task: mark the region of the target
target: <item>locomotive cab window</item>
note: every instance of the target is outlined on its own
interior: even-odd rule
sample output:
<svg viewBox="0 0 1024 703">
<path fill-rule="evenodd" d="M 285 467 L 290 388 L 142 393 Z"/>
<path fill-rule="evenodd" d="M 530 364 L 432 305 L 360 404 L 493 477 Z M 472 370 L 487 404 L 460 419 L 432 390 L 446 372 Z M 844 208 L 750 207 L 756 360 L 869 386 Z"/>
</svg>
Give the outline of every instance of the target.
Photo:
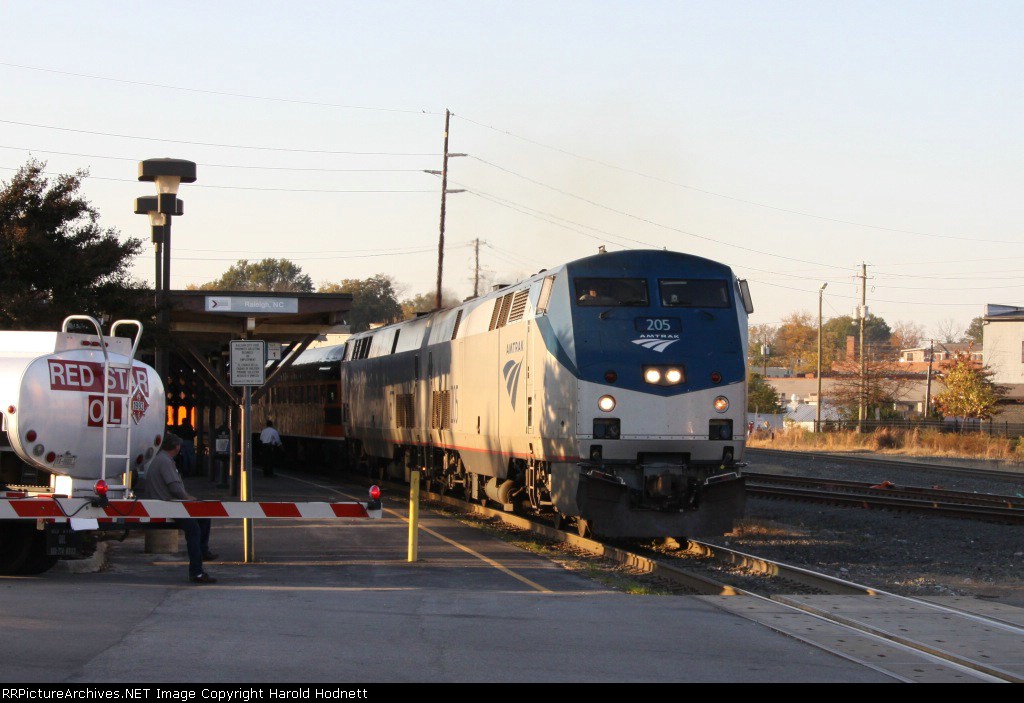
<svg viewBox="0 0 1024 703">
<path fill-rule="evenodd" d="M 649 306 L 649 300 L 646 280 L 642 279 L 612 278 L 576 278 L 574 282 L 577 304 L 581 306 Z"/>
<path fill-rule="evenodd" d="M 677 279 L 665 279 L 659 281 L 661 302 L 664 307 L 703 308 L 730 308 L 730 302 L 727 282 L 723 280 Z"/>
</svg>

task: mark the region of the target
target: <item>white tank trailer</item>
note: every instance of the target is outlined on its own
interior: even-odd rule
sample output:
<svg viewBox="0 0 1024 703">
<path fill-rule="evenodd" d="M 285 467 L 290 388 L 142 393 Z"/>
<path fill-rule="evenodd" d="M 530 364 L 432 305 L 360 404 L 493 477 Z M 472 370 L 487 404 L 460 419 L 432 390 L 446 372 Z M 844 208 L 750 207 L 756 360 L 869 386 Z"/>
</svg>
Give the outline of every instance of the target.
<svg viewBox="0 0 1024 703">
<path fill-rule="evenodd" d="M 98 321 L 84 315 L 67 317 L 60 332 L 0 331 L 0 413 L 3 419 L 0 440 L 0 481 L 10 495 L 85 497 L 96 495 L 96 482 L 103 480 L 111 498 L 131 495 L 131 474 L 144 470 L 161 445 L 165 424 L 165 396 L 163 383 L 153 368 L 134 359 L 142 331 L 141 322 L 126 320 L 113 323 L 109 335 L 103 335 Z M 41 535 L 53 525 L 0 520 L 0 573 L 38 573 L 48 560 L 45 537 Z M 71 332 L 68 327 L 84 324 L 94 329 L 93 333 Z M 121 331 L 135 334 L 132 338 L 117 335 Z"/>
</svg>

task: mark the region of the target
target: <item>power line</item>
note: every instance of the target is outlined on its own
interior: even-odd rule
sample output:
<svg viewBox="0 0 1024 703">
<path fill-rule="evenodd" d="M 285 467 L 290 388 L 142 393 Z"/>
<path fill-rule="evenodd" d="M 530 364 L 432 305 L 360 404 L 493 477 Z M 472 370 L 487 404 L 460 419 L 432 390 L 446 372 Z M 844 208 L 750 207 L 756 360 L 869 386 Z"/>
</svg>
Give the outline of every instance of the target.
<svg viewBox="0 0 1024 703">
<path fill-rule="evenodd" d="M 341 250 L 290 251 L 276 252 L 264 252 L 265 257 L 276 253 L 279 257 L 289 257 L 301 254 L 336 254 L 359 253 L 373 252 L 374 253 L 382 253 L 392 252 L 398 254 L 422 252 L 423 246 L 405 246 L 407 247 L 361 249 Z M 227 253 L 236 252 L 238 249 L 231 249 L 227 250 L 219 249 L 207 249 L 185 248 L 177 247 L 176 251 L 216 253 Z M 467 243 L 452 244 L 450 248 L 461 248 L 469 246 L 468 242 Z"/>
<path fill-rule="evenodd" d="M 823 266 L 828 268 L 845 269 L 845 267 L 800 259 L 755 249 L 736 244 L 715 239 L 710 237 L 667 225 L 624 211 L 620 210 L 574 195 L 572 196 L 596 206 L 654 226 L 715 244 L 729 247 L 765 256 L 816 266 Z M 654 248 L 662 248 L 643 241 L 620 236 L 620 238 Z M 467 187 L 467 191 L 476 194 L 483 193 Z M 591 235 L 583 232 L 578 233 L 597 239 Z M 520 207 L 527 207 L 516 203 L 514 204 Z M 493 198 L 497 196 L 487 196 Z M 512 203 L 515 201 L 506 201 Z"/>
<path fill-rule="evenodd" d="M 385 193 L 404 193 L 421 194 L 425 193 L 434 194 L 435 190 L 395 189 L 321 189 L 299 188 L 277 188 L 217 185 L 194 183 L 189 184 L 189 188 L 202 188 L 270 192 L 328 193 L 378 194 Z M 85 179 L 138 184 L 137 179 L 128 179 L 85 175 Z M 4 170 L 17 171 L 21 168 L 0 166 Z M 60 175 L 40 170 L 42 174 L 51 176 Z"/>
<path fill-rule="evenodd" d="M 982 239 L 949 235 L 942 235 L 914 230 L 909 230 L 842 219 L 769 204 L 720 193 L 663 178 L 579 154 L 522 136 L 511 131 L 498 128 L 453 113 L 454 116 L 476 125 L 561 154 L 647 179 L 699 193 L 770 210 L 841 224 L 890 232 L 934 238 L 964 241 L 1020 245 L 1024 242 L 1016 241 Z"/>
<path fill-rule="evenodd" d="M 967 306 L 976 307 L 984 304 L 980 303 L 965 302 L 951 303 L 942 303 L 931 300 L 922 302 L 913 301 L 891 300 L 874 298 L 873 303 L 881 303 L 901 305 L 951 306 Z M 812 290 L 802 289 L 761 280 L 751 279 L 749 281 L 762 285 L 796 291 L 810 295 L 817 291 Z M 859 300 L 858 296 L 838 295 L 831 295 L 830 298 L 840 298 L 854 300 Z"/>
<path fill-rule="evenodd" d="M 339 155 L 401 156 L 410 156 L 437 157 L 437 153 L 337 151 L 333 150 L 302 149 L 248 145 L 229 144 L 159 138 L 144 136 L 102 132 L 6 120 L 0 120 L 0 123 L 21 126 L 82 134 L 168 143 L 183 144 L 195 146 L 202 146 L 293 153 L 301 153 Z"/>
<path fill-rule="evenodd" d="M 0 62 L 0 66 L 55 74 L 124 84 L 220 96 L 321 107 L 414 114 L 435 115 L 439 113 L 422 109 L 406 109 L 333 103 L 239 93 L 187 87 L 124 79 L 45 68 L 7 62 Z"/>
<path fill-rule="evenodd" d="M 424 169 L 414 168 L 402 169 L 330 168 L 308 167 L 285 167 L 250 165 L 234 164 L 218 164 L 197 162 L 197 165 L 206 168 L 222 168 L 252 170 L 288 171 L 301 172 L 325 172 L 336 173 L 359 172 L 408 172 L 421 173 Z M 17 147 L 0 145 L 0 149 L 5 149 L 35 153 L 98 159 L 138 162 L 138 157 L 122 157 L 47 150 L 24 147 Z"/>
</svg>

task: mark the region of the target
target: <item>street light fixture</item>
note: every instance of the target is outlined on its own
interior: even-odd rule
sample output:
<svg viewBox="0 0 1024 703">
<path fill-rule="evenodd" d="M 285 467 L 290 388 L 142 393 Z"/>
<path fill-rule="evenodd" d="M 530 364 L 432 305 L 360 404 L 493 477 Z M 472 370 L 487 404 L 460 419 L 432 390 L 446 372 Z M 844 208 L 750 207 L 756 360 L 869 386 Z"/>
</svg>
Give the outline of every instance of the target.
<svg viewBox="0 0 1024 703">
<path fill-rule="evenodd" d="M 190 161 L 170 158 L 156 158 L 139 162 L 138 180 L 144 182 L 155 182 L 158 195 L 154 198 L 139 198 L 136 202 L 136 214 L 149 214 L 153 231 L 153 239 L 158 256 L 157 269 L 156 301 L 160 326 L 166 331 L 168 324 L 167 296 L 170 290 L 171 225 L 173 216 L 183 214 L 183 203 L 176 197 L 180 183 L 193 183 L 196 179 L 196 164 Z M 168 370 L 166 352 L 158 347 L 156 357 L 156 366 L 161 379 L 166 380 Z"/>
<path fill-rule="evenodd" d="M 164 240 L 164 230 L 167 220 L 167 216 L 159 211 L 158 199 L 155 195 L 136 198 L 135 205 L 135 214 L 144 214 L 149 216 L 151 227 L 151 236 L 155 249 L 155 290 L 158 294 L 162 287 L 162 244 Z M 183 204 L 182 200 L 177 200 L 174 215 L 179 216 L 183 215 Z"/>
<path fill-rule="evenodd" d="M 817 399 L 815 429 L 816 432 L 821 432 L 822 389 L 821 364 L 822 350 L 822 306 L 823 292 L 829 283 L 824 282 L 819 289 L 818 339 L 817 352 Z"/>
</svg>

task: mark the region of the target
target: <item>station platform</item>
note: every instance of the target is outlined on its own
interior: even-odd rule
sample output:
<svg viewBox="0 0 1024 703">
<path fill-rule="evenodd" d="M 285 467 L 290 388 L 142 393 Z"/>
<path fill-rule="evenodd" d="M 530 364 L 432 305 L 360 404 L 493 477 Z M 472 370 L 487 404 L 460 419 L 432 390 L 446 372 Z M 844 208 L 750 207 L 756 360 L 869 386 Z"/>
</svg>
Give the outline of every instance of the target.
<svg viewBox="0 0 1024 703">
<path fill-rule="evenodd" d="M 385 499 L 383 519 L 281 520 L 257 522 L 254 533 L 256 563 L 244 564 L 241 521 L 215 521 L 210 545 L 220 558 L 206 567 L 219 582 L 200 586 L 188 582 L 183 538 L 178 555 L 145 554 L 139 533 L 111 546 L 106 570 L 88 575 L 53 570 L 39 577 L 2 580 L 6 612 L 11 613 L 0 649 L 4 681 L 129 682 L 611 682 L 890 682 L 893 677 L 818 649 L 695 597 L 630 595 L 616 592 L 545 557 L 526 551 L 453 519 L 422 510 L 419 561 L 408 564 L 406 507 Z M 295 474 L 266 479 L 256 474 L 253 495 L 258 500 L 359 500 L 366 488 Z M 189 489 L 202 499 L 228 499 L 204 480 L 191 479 Z"/>
</svg>

